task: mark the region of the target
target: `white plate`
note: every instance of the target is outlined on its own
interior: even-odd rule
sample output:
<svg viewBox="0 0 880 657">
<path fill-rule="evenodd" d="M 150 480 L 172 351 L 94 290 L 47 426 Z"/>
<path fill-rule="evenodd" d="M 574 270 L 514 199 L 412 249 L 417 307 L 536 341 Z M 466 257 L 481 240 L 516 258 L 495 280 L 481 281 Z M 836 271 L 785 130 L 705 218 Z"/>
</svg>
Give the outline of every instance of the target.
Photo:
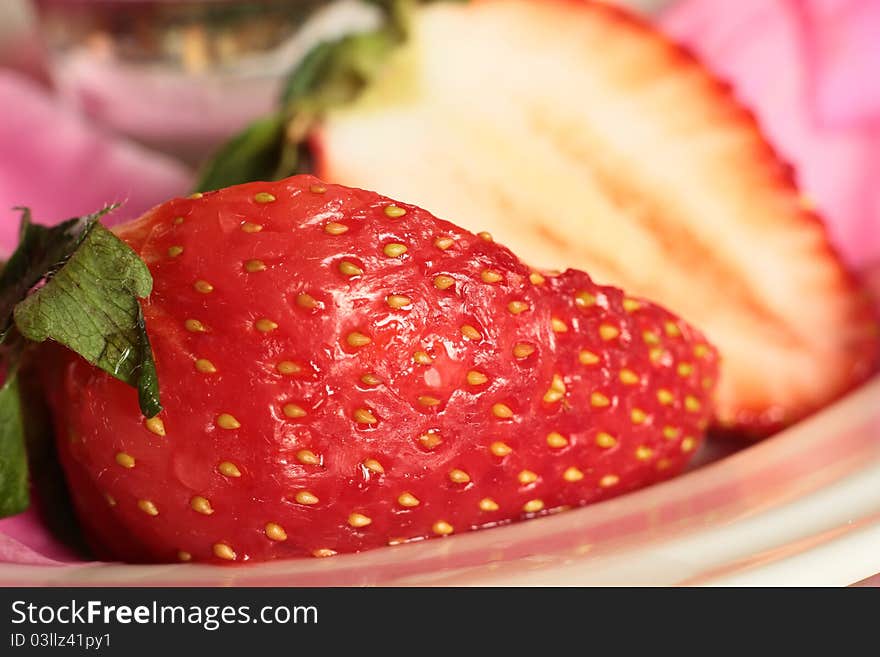
<svg viewBox="0 0 880 657">
<path fill-rule="evenodd" d="M 413 585 L 848 585 L 880 573 L 880 376 L 847 397 L 787 431 L 665 483 L 600 504 L 510 526 L 351 555 L 238 566 L 174 565 L 138 566 L 100 563 L 53 566 L 0 565 L 0 582 L 4 585 L 270 585 L 274 586 Z"/>
</svg>

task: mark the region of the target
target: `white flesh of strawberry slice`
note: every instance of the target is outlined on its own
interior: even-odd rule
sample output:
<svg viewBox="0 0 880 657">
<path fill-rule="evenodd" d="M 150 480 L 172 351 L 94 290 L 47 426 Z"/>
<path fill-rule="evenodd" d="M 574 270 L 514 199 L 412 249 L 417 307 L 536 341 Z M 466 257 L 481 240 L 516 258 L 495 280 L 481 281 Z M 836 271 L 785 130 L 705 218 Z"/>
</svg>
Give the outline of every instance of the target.
<svg viewBox="0 0 880 657">
<path fill-rule="evenodd" d="M 759 430 L 791 421 L 827 402 L 850 385 L 867 360 L 869 323 L 864 304 L 827 242 L 823 228 L 798 196 L 788 169 L 764 142 L 753 120 L 699 64 L 649 28 L 611 8 L 569 0 L 484 0 L 468 5 L 437 3 L 418 12 L 411 45 L 397 54 L 383 75 L 354 106 L 332 112 L 313 137 L 320 175 L 335 182 L 372 189 L 422 205 L 437 215 L 474 230 L 487 230 L 536 268 L 584 268 L 598 281 L 659 301 L 703 329 L 721 350 L 724 367 L 717 398 L 720 423 Z"/>
</svg>

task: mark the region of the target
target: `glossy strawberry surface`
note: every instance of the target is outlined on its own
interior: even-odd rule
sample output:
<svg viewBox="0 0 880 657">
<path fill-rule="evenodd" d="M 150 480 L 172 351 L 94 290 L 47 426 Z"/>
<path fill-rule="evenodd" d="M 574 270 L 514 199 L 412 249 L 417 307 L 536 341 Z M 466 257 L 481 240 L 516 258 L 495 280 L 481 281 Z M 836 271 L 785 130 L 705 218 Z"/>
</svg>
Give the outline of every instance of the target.
<svg viewBox="0 0 880 657">
<path fill-rule="evenodd" d="M 253 183 L 166 203 L 117 232 L 150 265 L 155 289 L 143 307 L 154 350 L 165 411 L 150 421 L 140 415 L 134 390 L 69 354 L 54 396 L 61 454 L 78 512 L 99 556 L 133 561 L 239 561 L 348 552 L 505 523 L 607 498 L 679 473 L 697 448 L 711 412 L 708 402 L 717 373 L 716 353 L 700 333 L 664 309 L 592 282 L 586 273 L 571 270 L 556 275 L 532 271 L 486 234 L 474 235 L 415 207 L 366 191 L 327 184 L 305 175 L 274 183 Z"/>
</svg>

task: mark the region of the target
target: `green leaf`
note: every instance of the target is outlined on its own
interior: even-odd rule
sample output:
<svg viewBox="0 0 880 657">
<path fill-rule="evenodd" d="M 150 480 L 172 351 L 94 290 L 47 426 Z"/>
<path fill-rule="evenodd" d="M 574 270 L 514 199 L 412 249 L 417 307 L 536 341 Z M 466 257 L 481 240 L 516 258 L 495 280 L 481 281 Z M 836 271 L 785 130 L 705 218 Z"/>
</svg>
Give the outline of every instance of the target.
<svg viewBox="0 0 880 657">
<path fill-rule="evenodd" d="M 141 409 L 145 416 L 151 417 L 161 411 L 156 373 L 138 299 L 148 296 L 152 287 L 152 279 L 146 264 L 124 243 L 97 221 L 97 215 L 92 215 L 84 222 L 79 240 L 68 240 L 68 245 L 75 245 L 61 264 L 41 273 L 46 283 L 14 306 L 15 327 L 23 337 L 36 342 L 52 339 L 74 351 L 93 364 L 128 384 L 138 388 Z M 25 239 L 9 263 L 18 258 L 33 262 L 31 255 L 19 253 L 32 243 Z M 10 286 L 18 292 L 24 287 L 10 275 Z M 34 269 L 28 279 L 37 276 Z"/>
<path fill-rule="evenodd" d="M 284 118 L 282 114 L 278 114 L 255 121 L 228 142 L 202 167 L 196 186 L 196 191 L 207 191 L 221 188 L 247 181 L 268 180 L 274 176 L 284 140 Z"/>
<path fill-rule="evenodd" d="M 30 210 L 26 208 L 19 208 L 22 212 L 19 245 L 15 252 L 0 273 L 0 344 L 4 341 L 12 326 L 14 306 L 43 278 L 61 266 L 85 236 L 88 227 L 113 208 L 106 208 L 99 213 L 79 218 L 74 218 L 52 227 L 45 227 L 32 223 Z"/>
<path fill-rule="evenodd" d="M 0 390 L 0 518 L 16 514 L 25 510 L 29 506 L 28 471 L 25 444 L 25 431 L 22 404 L 17 373 L 14 368 L 7 376 Z"/>
</svg>

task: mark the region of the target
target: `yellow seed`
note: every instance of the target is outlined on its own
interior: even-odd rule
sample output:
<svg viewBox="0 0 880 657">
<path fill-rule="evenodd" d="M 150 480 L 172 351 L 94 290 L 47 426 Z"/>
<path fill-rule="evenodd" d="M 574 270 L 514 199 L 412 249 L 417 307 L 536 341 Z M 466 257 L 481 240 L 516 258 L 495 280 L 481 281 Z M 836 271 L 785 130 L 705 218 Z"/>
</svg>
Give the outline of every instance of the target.
<svg viewBox="0 0 880 657">
<path fill-rule="evenodd" d="M 681 331 L 677 324 L 671 321 L 665 321 L 664 327 L 666 334 L 670 337 L 674 338 L 681 337 Z"/>
<path fill-rule="evenodd" d="M 276 365 L 276 369 L 280 374 L 285 375 L 289 375 L 296 374 L 301 372 L 301 366 L 294 362 L 290 361 L 281 361 Z"/>
<path fill-rule="evenodd" d="M 550 387 L 544 395 L 542 400 L 546 403 L 554 403 L 563 399 L 566 392 L 566 386 L 560 374 L 554 374 L 551 383 Z"/>
<path fill-rule="evenodd" d="M 637 300 L 629 298 L 623 298 L 623 307 L 626 312 L 630 313 L 634 312 L 638 310 L 642 307 L 641 303 Z"/>
<path fill-rule="evenodd" d="M 479 505 L 480 510 L 487 512 L 497 511 L 499 509 L 499 505 L 491 498 L 484 498 L 480 500 Z"/>
<path fill-rule="evenodd" d="M 214 289 L 212 284 L 204 280 L 197 280 L 193 286 L 196 291 L 200 293 L 205 294 L 211 293 Z"/>
<path fill-rule="evenodd" d="M 616 327 L 612 325 L 608 324 L 601 324 L 599 328 L 599 333 L 601 338 L 606 341 L 609 341 L 614 339 L 620 335 L 620 330 Z"/>
<path fill-rule="evenodd" d="M 687 411 L 692 412 L 699 412 L 701 409 L 701 404 L 699 400 L 695 397 L 691 395 L 687 395 L 685 399 L 685 407 Z"/>
<path fill-rule="evenodd" d="M 601 431 L 597 433 L 595 441 L 598 446 L 604 449 L 613 448 L 617 443 L 616 438 L 609 433 Z"/>
<path fill-rule="evenodd" d="M 397 218 L 402 216 L 406 214 L 406 210 L 395 205 L 389 205 L 384 208 L 384 212 L 388 217 L 393 218 Z"/>
<path fill-rule="evenodd" d="M 596 297 L 592 294 L 586 291 L 580 291 L 575 294 L 575 302 L 578 307 L 585 308 L 592 306 L 596 303 Z"/>
<path fill-rule="evenodd" d="M 193 200 L 197 200 L 203 198 L 204 194 L 200 192 L 196 192 L 189 195 L 188 198 Z"/>
<path fill-rule="evenodd" d="M 332 557 L 338 553 L 332 549 L 324 548 L 313 550 L 312 555 L 316 558 L 323 558 Z"/>
<path fill-rule="evenodd" d="M 518 481 L 522 485 L 528 485 L 537 481 L 539 476 L 534 472 L 529 470 L 522 470 L 517 476 Z"/>
<path fill-rule="evenodd" d="M 310 450 L 304 449 L 298 451 L 296 455 L 297 460 L 302 464 L 307 465 L 318 465 L 321 463 L 321 459 L 313 452 Z"/>
<path fill-rule="evenodd" d="M 632 423 L 637 424 L 641 424 L 645 422 L 647 418 L 647 414 L 643 410 L 638 408 L 634 408 L 631 412 L 631 419 Z"/>
<path fill-rule="evenodd" d="M 529 276 L 530 282 L 534 285 L 542 285 L 545 281 L 545 277 L 537 272 L 531 272 Z"/>
<path fill-rule="evenodd" d="M 420 500 L 410 493 L 406 492 L 398 496 L 397 501 L 399 505 L 408 508 L 416 507 L 420 504 Z"/>
<path fill-rule="evenodd" d="M 678 364 L 677 368 L 677 372 L 679 376 L 684 377 L 690 376 L 693 372 L 693 365 L 689 363 L 683 362 Z"/>
<path fill-rule="evenodd" d="M 599 482 L 600 487 L 607 488 L 615 486 L 619 481 L 619 477 L 613 474 L 609 474 L 602 477 Z"/>
<path fill-rule="evenodd" d="M 520 314 L 526 311 L 530 308 L 529 304 L 523 301 L 515 300 L 517 301 L 512 301 L 508 304 L 507 308 L 510 313 L 516 315 Z"/>
<path fill-rule="evenodd" d="M 281 525 L 273 522 L 270 522 L 266 524 L 264 529 L 266 537 L 271 540 L 281 542 L 286 541 L 288 537 L 286 532 Z"/>
<path fill-rule="evenodd" d="M 319 498 L 312 493 L 308 491 L 300 491 L 295 495 L 295 499 L 297 503 L 305 505 L 313 505 L 319 502 Z"/>
<path fill-rule="evenodd" d="M 129 469 L 135 467 L 135 459 L 130 455 L 124 452 L 120 452 L 115 455 L 115 460 L 117 464 L 125 468 Z"/>
<path fill-rule="evenodd" d="M 472 370 L 467 373 L 466 378 L 468 384 L 476 386 L 484 384 L 488 381 L 488 377 L 480 371 Z"/>
<path fill-rule="evenodd" d="M 479 340 L 483 337 L 478 330 L 474 327 L 466 324 L 461 327 L 461 332 L 464 337 L 469 340 Z"/>
<path fill-rule="evenodd" d="M 428 365 L 432 363 L 433 359 L 427 352 L 423 351 L 416 351 L 413 355 L 413 359 L 416 363 L 424 365 Z"/>
<path fill-rule="evenodd" d="M 704 344 L 697 344 L 693 350 L 694 355 L 698 358 L 702 359 L 709 355 L 710 351 L 709 347 Z"/>
<path fill-rule="evenodd" d="M 381 385 L 382 381 L 379 377 L 374 374 L 370 373 L 366 373 L 360 377 L 360 381 L 364 384 L 368 386 L 376 386 Z"/>
<path fill-rule="evenodd" d="M 703 378 L 701 384 L 703 388 L 708 390 L 712 388 L 714 384 L 714 380 L 710 376 L 709 378 L 708 376 Z"/>
<path fill-rule="evenodd" d="M 337 222 L 328 222 L 324 227 L 325 232 L 331 235 L 339 235 L 343 234 L 349 230 L 349 228 L 347 225 Z"/>
<path fill-rule="evenodd" d="M 503 275 L 496 271 L 487 269 L 481 272 L 481 279 L 486 283 L 495 283 L 499 282 L 503 280 Z"/>
<path fill-rule="evenodd" d="M 404 295 L 390 295 L 386 298 L 386 302 L 389 307 L 396 309 L 401 309 L 411 305 L 412 301 L 411 298 Z"/>
<path fill-rule="evenodd" d="M 505 443 L 500 441 L 495 441 L 490 446 L 490 450 L 493 455 L 500 457 L 504 457 L 512 452 L 512 448 Z"/>
<path fill-rule="evenodd" d="M 555 431 L 548 434 L 546 438 L 546 441 L 549 447 L 556 449 L 564 447 L 569 444 L 568 439 L 560 433 Z"/>
<path fill-rule="evenodd" d="M 177 257 L 183 253 L 184 249 L 183 247 L 178 245 L 170 246 L 167 251 L 168 257 Z"/>
<path fill-rule="evenodd" d="M 240 428 L 240 424 L 235 417 L 230 414 L 226 413 L 221 413 L 216 419 L 216 423 L 221 429 L 231 430 L 235 429 Z"/>
<path fill-rule="evenodd" d="M 253 198 L 255 202 L 263 204 L 273 202 L 277 199 L 273 194 L 266 192 L 257 192 Z"/>
<path fill-rule="evenodd" d="M 275 322 L 267 318 L 260 318 L 255 323 L 255 329 L 261 332 L 266 333 L 270 332 L 278 328 L 278 324 Z"/>
<path fill-rule="evenodd" d="M 363 274 L 363 270 L 356 265 L 348 261 L 342 261 L 339 266 L 339 271 L 343 274 L 350 277 L 359 276 Z"/>
<path fill-rule="evenodd" d="M 470 476 L 464 471 L 460 469 L 452 469 L 448 474 L 450 480 L 454 483 L 469 483 L 471 480 Z"/>
<path fill-rule="evenodd" d="M 152 516 L 157 516 L 159 512 L 156 506 L 152 501 L 142 499 L 137 501 L 137 505 L 140 510 L 146 514 Z"/>
<path fill-rule="evenodd" d="M 584 365 L 592 365 L 597 364 L 600 360 L 599 356 L 592 352 L 587 350 L 580 350 L 578 358 L 580 363 Z"/>
<path fill-rule="evenodd" d="M 681 432 L 681 429 L 671 426 L 665 426 L 663 429 L 663 436 L 668 440 L 674 440 L 678 438 Z"/>
<path fill-rule="evenodd" d="M 398 243 L 389 243 L 383 248 L 383 252 L 386 256 L 394 258 L 394 257 L 398 257 L 406 253 L 408 249 L 406 245 Z"/>
<path fill-rule="evenodd" d="M 418 396 L 418 401 L 420 405 L 432 407 L 441 404 L 441 400 L 435 397 L 426 395 Z"/>
<path fill-rule="evenodd" d="M 356 331 L 351 333 L 346 337 L 346 341 L 349 346 L 357 348 L 364 346 L 371 343 L 371 338 L 364 334 Z"/>
<path fill-rule="evenodd" d="M 454 240 L 452 238 L 444 236 L 438 236 L 434 242 L 434 246 L 442 250 L 446 250 L 454 244 Z"/>
<path fill-rule="evenodd" d="M 348 524 L 354 528 L 358 528 L 365 527 L 371 524 L 372 519 L 367 516 L 363 514 L 357 513 L 351 513 L 348 518 Z"/>
<path fill-rule="evenodd" d="M 435 432 L 428 432 L 421 435 L 418 440 L 424 449 L 433 450 L 443 442 L 439 434 Z"/>
<path fill-rule="evenodd" d="M 224 543 L 217 543 L 212 546 L 213 553 L 216 557 L 225 560 L 235 560 L 237 555 L 233 549 L 228 545 Z"/>
<path fill-rule="evenodd" d="M 259 232 L 263 230 L 263 226 L 259 224 L 251 222 L 245 222 L 241 224 L 241 230 L 246 233 L 255 233 Z"/>
<path fill-rule="evenodd" d="M 173 218 L 172 223 L 174 225 L 182 225 L 185 221 L 184 217 L 180 216 Z"/>
<path fill-rule="evenodd" d="M 244 267 L 247 272 L 252 273 L 263 271 L 267 268 L 265 264 L 262 260 L 255 259 L 246 261 Z"/>
<path fill-rule="evenodd" d="M 187 562 L 191 561 L 192 557 L 191 553 L 182 550 L 177 553 L 178 560 L 182 562 Z"/>
<path fill-rule="evenodd" d="M 285 416 L 289 418 L 294 419 L 305 417 L 307 414 L 305 410 L 300 406 L 296 404 L 290 403 L 284 405 L 282 409 Z"/>
<path fill-rule="evenodd" d="M 359 424 L 370 425 L 378 424 L 378 421 L 374 414 L 367 409 L 359 408 L 354 411 L 353 416 L 354 421 Z"/>
<path fill-rule="evenodd" d="M 187 319 L 184 323 L 186 330 L 193 333 L 206 332 L 206 328 L 201 321 L 193 319 Z"/>
<path fill-rule="evenodd" d="M 553 331 L 557 333 L 564 333 L 569 330 L 568 326 L 563 320 L 553 317 L 555 318 L 551 318 L 551 326 Z"/>
<path fill-rule="evenodd" d="M 307 309 L 312 309 L 316 307 L 317 303 L 315 299 L 310 295 L 306 293 L 299 293 L 296 298 L 296 304 L 300 307 Z"/>
<path fill-rule="evenodd" d="M 453 533 L 454 529 L 452 525 L 445 521 L 438 521 L 433 524 L 432 529 L 435 534 L 442 536 L 448 535 Z"/>
<path fill-rule="evenodd" d="M 321 185 L 313 185 L 309 188 L 310 193 L 320 194 L 324 194 L 327 190 L 326 186 Z"/>
<path fill-rule="evenodd" d="M 434 278 L 433 283 L 436 288 L 441 290 L 445 290 L 449 288 L 454 285 L 455 281 L 451 276 L 445 275 L 439 275 Z"/>
<path fill-rule="evenodd" d="M 563 474 L 563 480 L 570 482 L 576 482 L 582 480 L 584 477 L 584 473 L 579 469 L 573 466 L 566 469 Z"/>
<path fill-rule="evenodd" d="M 372 458 L 368 458 L 363 462 L 363 466 L 368 470 L 374 473 L 379 474 L 385 474 L 385 469 L 378 460 Z"/>
<path fill-rule="evenodd" d="M 660 336 L 656 333 L 651 331 L 645 330 L 642 334 L 643 340 L 646 344 L 651 345 L 658 345 L 660 342 Z"/>
<path fill-rule="evenodd" d="M 593 392 L 590 397 L 591 405 L 598 408 L 601 407 L 606 407 L 610 405 L 611 401 L 607 396 L 602 393 L 598 392 Z"/>
<path fill-rule="evenodd" d="M 637 460 L 642 461 L 646 461 L 650 460 L 653 455 L 653 450 L 645 446 L 639 446 L 635 451 L 635 456 Z"/>
<path fill-rule="evenodd" d="M 104 497 L 109 507 L 115 507 L 117 503 L 115 498 L 111 495 L 109 493 L 105 493 Z"/>
<path fill-rule="evenodd" d="M 671 460 L 666 458 L 662 458 L 657 462 L 656 467 L 657 471 L 662 471 L 668 469 L 672 464 Z"/>
<path fill-rule="evenodd" d="M 241 473 L 238 467 L 234 463 L 227 461 L 225 461 L 218 464 L 217 468 L 219 472 L 223 475 L 227 477 L 231 477 L 236 478 L 241 476 Z"/>
<path fill-rule="evenodd" d="M 657 398 L 660 403 L 664 405 L 669 405 L 674 401 L 674 397 L 673 393 L 666 389 L 662 388 L 657 391 Z"/>
<path fill-rule="evenodd" d="M 208 499 L 202 496 L 193 496 L 190 501 L 190 505 L 193 510 L 201 514 L 210 515 L 214 513 L 214 511 Z"/>
<path fill-rule="evenodd" d="M 656 364 L 660 362 L 664 355 L 664 350 L 659 347 L 654 347 L 649 350 L 649 358 L 652 363 Z"/>
<path fill-rule="evenodd" d="M 487 242 L 493 242 L 493 238 L 491 234 L 486 231 L 482 231 L 477 233 L 478 237 Z"/>
<path fill-rule="evenodd" d="M 681 446 L 681 450 L 686 453 L 694 450 L 696 446 L 697 442 L 693 437 L 685 437 L 682 441 Z"/>
<path fill-rule="evenodd" d="M 519 343 L 514 346 L 513 351 L 514 356 L 519 359 L 526 358 L 535 352 L 536 348 L 532 345 L 523 343 Z"/>
<path fill-rule="evenodd" d="M 529 501 L 525 503 L 523 507 L 523 511 L 527 513 L 533 513 L 541 511 L 544 507 L 543 501 L 539 499 L 535 499 Z"/>
<path fill-rule="evenodd" d="M 501 403 L 497 403 L 492 406 L 492 412 L 495 417 L 502 419 L 507 419 L 512 418 L 514 414 L 511 408 L 505 404 Z"/>
<path fill-rule="evenodd" d="M 641 379 L 638 374 L 628 369 L 622 369 L 619 375 L 621 382 L 627 385 L 633 385 L 639 383 Z"/>
<path fill-rule="evenodd" d="M 145 425 L 148 430 L 157 435 L 165 437 L 166 433 L 165 427 L 163 421 L 157 417 L 153 417 L 145 420 Z"/>
</svg>

